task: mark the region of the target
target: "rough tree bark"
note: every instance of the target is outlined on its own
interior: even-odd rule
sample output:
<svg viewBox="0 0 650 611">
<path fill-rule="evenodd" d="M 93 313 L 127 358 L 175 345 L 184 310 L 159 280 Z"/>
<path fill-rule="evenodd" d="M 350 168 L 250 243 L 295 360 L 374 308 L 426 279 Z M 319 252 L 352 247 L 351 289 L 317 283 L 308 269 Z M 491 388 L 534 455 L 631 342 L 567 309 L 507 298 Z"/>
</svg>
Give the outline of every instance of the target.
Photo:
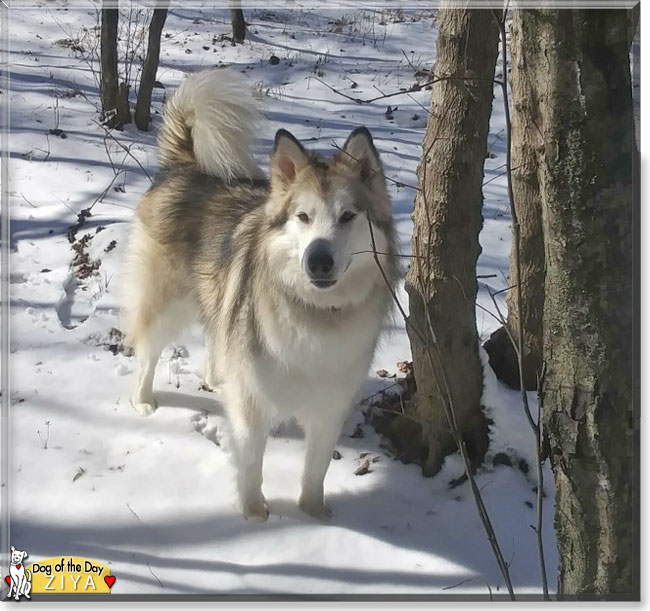
<svg viewBox="0 0 650 611">
<path fill-rule="evenodd" d="M 542 321 L 544 301 L 545 259 L 542 226 L 540 191 L 538 171 L 544 143 L 540 129 L 539 106 L 535 83 L 530 79 L 537 78 L 537 72 L 529 64 L 537 60 L 536 56 L 528 57 L 527 47 L 530 36 L 535 36 L 535 32 L 522 32 L 521 11 L 514 11 L 512 15 L 510 52 L 511 58 L 511 71 L 509 75 L 513 104 L 511 110 L 512 140 L 512 177 L 514 201 L 520 228 L 520 247 L 519 256 L 521 265 L 522 317 L 524 340 L 523 362 L 524 384 L 527 390 L 537 390 L 542 367 L 543 326 Z M 489 362 L 497 377 L 513 388 L 519 389 L 520 383 L 517 355 L 510 337 L 518 338 L 519 310 L 517 300 L 517 291 L 512 288 L 506 292 L 508 313 L 507 330 L 503 327 L 494 332 L 484 346 L 489 356 Z M 510 287 L 514 284 L 515 253 L 512 241 L 510 259 Z"/>
<path fill-rule="evenodd" d="M 234 1 L 230 3 L 231 5 L 231 19 L 233 34 L 233 43 L 243 43 L 246 35 L 246 26 L 243 11 L 240 7 L 240 1 Z"/>
<path fill-rule="evenodd" d="M 119 16 L 119 10 L 115 8 L 105 8 L 109 5 L 104 1 L 101 13 L 101 25 L 100 44 L 102 119 L 108 127 L 119 129 L 132 120 L 128 100 L 129 87 L 124 83 L 119 83 L 117 55 L 117 40 Z"/>
<path fill-rule="evenodd" d="M 559 596 L 565 597 L 630 599 L 639 595 L 639 580 L 637 548 L 638 500 L 635 476 L 638 429 L 633 409 L 633 389 L 638 382 L 633 355 L 633 164 L 635 160 L 633 110 L 630 78 L 628 16 L 626 10 L 525 10 L 520 14 L 519 44 L 526 46 L 526 69 L 538 103 L 538 117 L 530 122 L 530 131 L 540 130 L 544 149 L 540 158 L 539 181 L 546 260 L 545 304 L 543 313 L 545 374 L 541 396 L 556 485 L 556 531 L 560 555 Z"/>
<path fill-rule="evenodd" d="M 445 456 L 457 449 L 447 423 L 443 402 L 446 394 L 435 382 L 445 376 L 459 426 L 474 467 L 482 460 L 487 446 L 487 426 L 480 402 L 483 383 L 482 369 L 479 357 L 475 310 L 475 301 L 477 292 L 476 265 L 480 249 L 478 237 L 481 228 L 483 166 L 487 151 L 487 138 L 493 95 L 493 83 L 499 36 L 497 25 L 489 10 L 439 9 L 436 77 L 453 77 L 433 84 L 431 108 L 418 173 L 420 188 L 415 203 L 414 219 L 413 254 L 423 258 L 412 261 L 405 285 L 409 296 L 410 323 L 427 335 L 429 315 L 441 351 L 442 369 L 434 371 L 427 356 L 428 348 L 409 330 L 417 390 L 414 416 L 422 425 L 418 442 L 427 449 L 422 461 L 423 474 L 432 475 L 438 471 Z"/>
<path fill-rule="evenodd" d="M 135 113 L 135 122 L 138 129 L 145 131 L 149 130 L 150 118 L 151 97 L 159 62 L 161 35 L 167 15 L 170 0 L 158 0 L 156 7 L 153 12 L 149 28 L 147 53 L 142 70 Z"/>
</svg>

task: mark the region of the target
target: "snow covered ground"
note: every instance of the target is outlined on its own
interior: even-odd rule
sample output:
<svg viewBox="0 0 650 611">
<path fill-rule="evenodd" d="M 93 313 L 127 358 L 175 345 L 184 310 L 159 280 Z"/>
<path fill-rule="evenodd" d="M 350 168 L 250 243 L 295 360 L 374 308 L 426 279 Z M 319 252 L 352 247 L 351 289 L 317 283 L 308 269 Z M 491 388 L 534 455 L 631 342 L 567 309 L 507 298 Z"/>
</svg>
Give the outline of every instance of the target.
<svg viewBox="0 0 650 611">
<path fill-rule="evenodd" d="M 296 507 L 304 443 L 297 427 L 285 426 L 270 441 L 265 459 L 264 488 L 272 513 L 267 524 L 246 523 L 234 510 L 227 435 L 219 395 L 201 390 L 204 351 L 198 327 L 166 351 L 158 369 L 156 387 L 161 408 L 151 418 L 142 418 L 129 405 L 127 396 L 134 369 L 133 359 L 116 350 L 121 260 L 129 220 L 156 169 L 155 130 L 144 134 L 132 126 L 108 136 L 98 123 L 96 73 L 71 40 L 87 46 L 95 20 L 94 9 L 11 10 L 11 341 L 10 500 L 12 544 L 29 551 L 31 561 L 59 555 L 85 556 L 107 563 L 117 578 L 114 593 L 311 594 L 501 594 L 506 592 L 466 483 L 451 489 L 448 483 L 462 473 L 461 459 L 452 455 L 435 478 L 423 479 L 419 468 L 396 461 L 356 408 L 347 420 L 326 480 L 326 493 L 335 516 L 326 524 L 307 517 Z M 174 8 L 166 21 L 158 79 L 165 89 L 154 89 L 154 127 L 159 126 L 164 98 L 190 72 L 224 63 L 244 73 L 262 98 L 269 121 L 261 126 L 257 154 L 266 160 L 277 128 L 287 128 L 309 146 L 332 152 L 356 125 L 370 127 L 390 178 L 414 186 L 430 95 L 427 90 L 360 106 L 329 88 L 363 100 L 414 85 L 418 69 L 431 67 L 435 59 L 435 25 L 433 11 L 296 9 L 246 10 L 250 36 L 235 48 L 222 36 L 230 34 L 229 11 Z M 516 394 L 500 385 L 486 365 L 484 403 L 494 423 L 489 455 L 478 479 L 518 594 L 540 592 L 534 531 L 533 439 Z M 477 270 L 495 291 L 506 286 L 510 223 L 503 172 L 505 160 L 504 125 L 501 94 L 497 87 L 489 139 L 490 158 L 486 160 L 483 249 Z M 380 368 L 394 374 L 397 361 L 410 360 L 409 342 L 400 319 L 386 331 L 363 393 L 365 397 L 394 382 L 374 375 Z M 412 189 L 389 183 L 402 252 L 410 252 Z M 544 536 L 551 586 L 554 590 L 557 560 L 552 524 L 553 510 L 552 475 L 547 464 Z M 484 340 L 498 323 L 478 309 L 479 332 Z M 67 236 L 82 209 L 92 212 L 70 241 Z M 353 473 L 366 457 L 378 457 L 366 476 Z M 493 465 L 495 455 L 502 453 L 516 466 Z M 478 299 L 485 308 L 494 308 L 484 288 Z M 531 469 L 527 475 L 517 465 L 522 458 Z M 359 423 L 364 437 L 349 437 Z"/>
</svg>

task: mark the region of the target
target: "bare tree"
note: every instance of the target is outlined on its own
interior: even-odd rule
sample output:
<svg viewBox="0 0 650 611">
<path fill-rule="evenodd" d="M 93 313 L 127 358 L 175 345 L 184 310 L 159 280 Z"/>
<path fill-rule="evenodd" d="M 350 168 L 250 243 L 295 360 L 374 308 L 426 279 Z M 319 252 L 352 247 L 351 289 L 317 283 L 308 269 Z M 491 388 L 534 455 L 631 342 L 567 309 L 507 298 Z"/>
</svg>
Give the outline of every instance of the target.
<svg viewBox="0 0 650 611">
<path fill-rule="evenodd" d="M 230 2 L 231 8 L 231 19 L 233 34 L 233 43 L 243 43 L 246 36 L 246 25 L 243 12 L 241 8 L 241 2 L 238 0 L 233 0 Z"/>
<path fill-rule="evenodd" d="M 565 597 L 632 599 L 639 595 L 638 540 L 638 487 L 634 475 L 639 463 L 634 449 L 638 438 L 638 423 L 633 410 L 634 389 L 640 380 L 633 356 L 633 168 L 636 156 L 629 58 L 629 22 L 626 10 L 524 10 L 517 14 L 513 48 L 518 50 L 532 93 L 528 127 L 543 144 L 542 154 L 536 156 L 546 262 L 545 298 L 543 312 L 544 375 L 540 397 L 556 485 L 556 530 L 560 556 L 559 595 Z"/>
<path fill-rule="evenodd" d="M 480 402 L 483 384 L 482 370 L 478 352 L 475 306 L 477 292 L 476 265 L 480 249 L 478 238 L 481 227 L 483 165 L 487 150 L 487 136 L 493 96 L 493 84 L 499 34 L 497 25 L 489 10 L 441 9 L 438 14 L 437 60 L 431 107 L 418 174 L 420 189 L 415 200 L 413 248 L 414 257 L 406 281 L 412 325 L 408 325 L 417 389 L 414 417 L 422 425 L 417 428 L 403 420 L 404 431 L 396 431 L 398 437 L 408 433 L 412 446 L 425 448 L 422 460 L 423 473 L 431 475 L 438 471 L 445 455 L 458 449 L 444 410 L 445 395 L 453 403 L 459 431 L 475 468 L 487 449 L 487 426 Z M 445 357 L 435 364 L 427 357 L 428 347 L 420 335 L 412 332 L 412 328 L 427 328 L 428 322 Z M 448 388 L 440 389 L 437 382 L 443 378 Z"/>
<path fill-rule="evenodd" d="M 120 129 L 131 120 L 131 116 L 128 99 L 129 88 L 127 83 L 119 83 L 117 51 L 117 39 L 119 19 L 119 10 L 115 8 L 108 8 L 109 3 L 104 0 L 101 12 L 100 54 L 101 58 L 101 79 L 102 119 L 108 127 Z"/>
<path fill-rule="evenodd" d="M 138 129 L 146 131 L 149 129 L 150 117 L 151 97 L 159 62 L 161 37 L 162 32 L 166 19 L 170 0 L 158 0 L 152 16 L 149 28 L 147 53 L 142 70 L 135 113 L 135 122 Z"/>
</svg>

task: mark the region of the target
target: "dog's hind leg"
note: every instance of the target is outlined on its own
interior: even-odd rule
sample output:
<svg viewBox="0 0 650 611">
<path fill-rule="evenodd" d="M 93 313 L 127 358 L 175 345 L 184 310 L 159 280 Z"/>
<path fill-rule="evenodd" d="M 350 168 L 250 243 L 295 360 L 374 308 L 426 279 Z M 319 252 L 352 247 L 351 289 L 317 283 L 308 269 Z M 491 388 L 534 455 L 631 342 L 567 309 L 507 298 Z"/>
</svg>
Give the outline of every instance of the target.
<svg viewBox="0 0 650 611">
<path fill-rule="evenodd" d="M 183 301 L 177 300 L 168 305 L 166 309 L 158 313 L 153 323 L 141 330 L 135 342 L 134 348 L 138 363 L 138 368 L 135 387 L 131 399 L 131 405 L 142 415 L 150 415 L 157 409 L 157 404 L 153 394 L 153 384 L 156 367 L 163 349 L 174 340 L 189 320 L 193 320 L 186 311 L 192 307 Z"/>
<path fill-rule="evenodd" d="M 245 518 L 260 522 L 268 519 L 268 511 L 265 499 L 262 492 L 262 476 L 263 458 L 270 425 L 263 413 L 255 404 L 254 400 L 237 390 L 228 388 L 226 404 L 229 419 L 231 434 L 232 454 L 236 471 L 236 482 L 238 498 L 238 507 Z"/>
<path fill-rule="evenodd" d="M 221 383 L 221 381 L 218 370 L 217 341 L 212 334 L 206 332 L 205 347 L 205 362 L 204 381 L 207 386 L 212 389 L 216 389 Z"/>
<path fill-rule="evenodd" d="M 135 221 L 127 250 L 123 293 L 125 326 L 128 344 L 134 348 L 138 368 L 135 385 L 131 398 L 132 405 L 141 415 L 151 415 L 157 407 L 153 394 L 153 383 L 156 366 L 163 348 L 175 338 L 185 324 L 193 319 L 192 307 L 180 298 L 185 293 L 179 268 L 159 244 L 150 238 L 141 222 Z"/>
</svg>

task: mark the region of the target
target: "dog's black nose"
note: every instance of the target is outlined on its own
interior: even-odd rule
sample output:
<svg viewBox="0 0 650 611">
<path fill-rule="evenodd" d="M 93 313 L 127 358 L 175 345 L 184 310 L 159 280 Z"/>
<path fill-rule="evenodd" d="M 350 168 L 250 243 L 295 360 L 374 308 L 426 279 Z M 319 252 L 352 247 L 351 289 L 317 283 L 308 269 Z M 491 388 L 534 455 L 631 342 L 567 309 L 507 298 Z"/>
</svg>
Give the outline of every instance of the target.
<svg viewBox="0 0 650 611">
<path fill-rule="evenodd" d="M 335 281 L 333 278 L 335 270 L 334 260 L 332 254 L 332 244 L 326 240 L 318 239 L 313 242 L 308 248 L 305 254 L 304 264 L 306 272 L 313 283 L 320 288 L 333 285 Z"/>
<path fill-rule="evenodd" d="M 334 267 L 334 262 L 332 257 L 328 251 L 322 249 L 311 253 L 308 259 L 308 267 L 310 275 L 315 278 L 325 278 L 330 275 Z"/>
</svg>

